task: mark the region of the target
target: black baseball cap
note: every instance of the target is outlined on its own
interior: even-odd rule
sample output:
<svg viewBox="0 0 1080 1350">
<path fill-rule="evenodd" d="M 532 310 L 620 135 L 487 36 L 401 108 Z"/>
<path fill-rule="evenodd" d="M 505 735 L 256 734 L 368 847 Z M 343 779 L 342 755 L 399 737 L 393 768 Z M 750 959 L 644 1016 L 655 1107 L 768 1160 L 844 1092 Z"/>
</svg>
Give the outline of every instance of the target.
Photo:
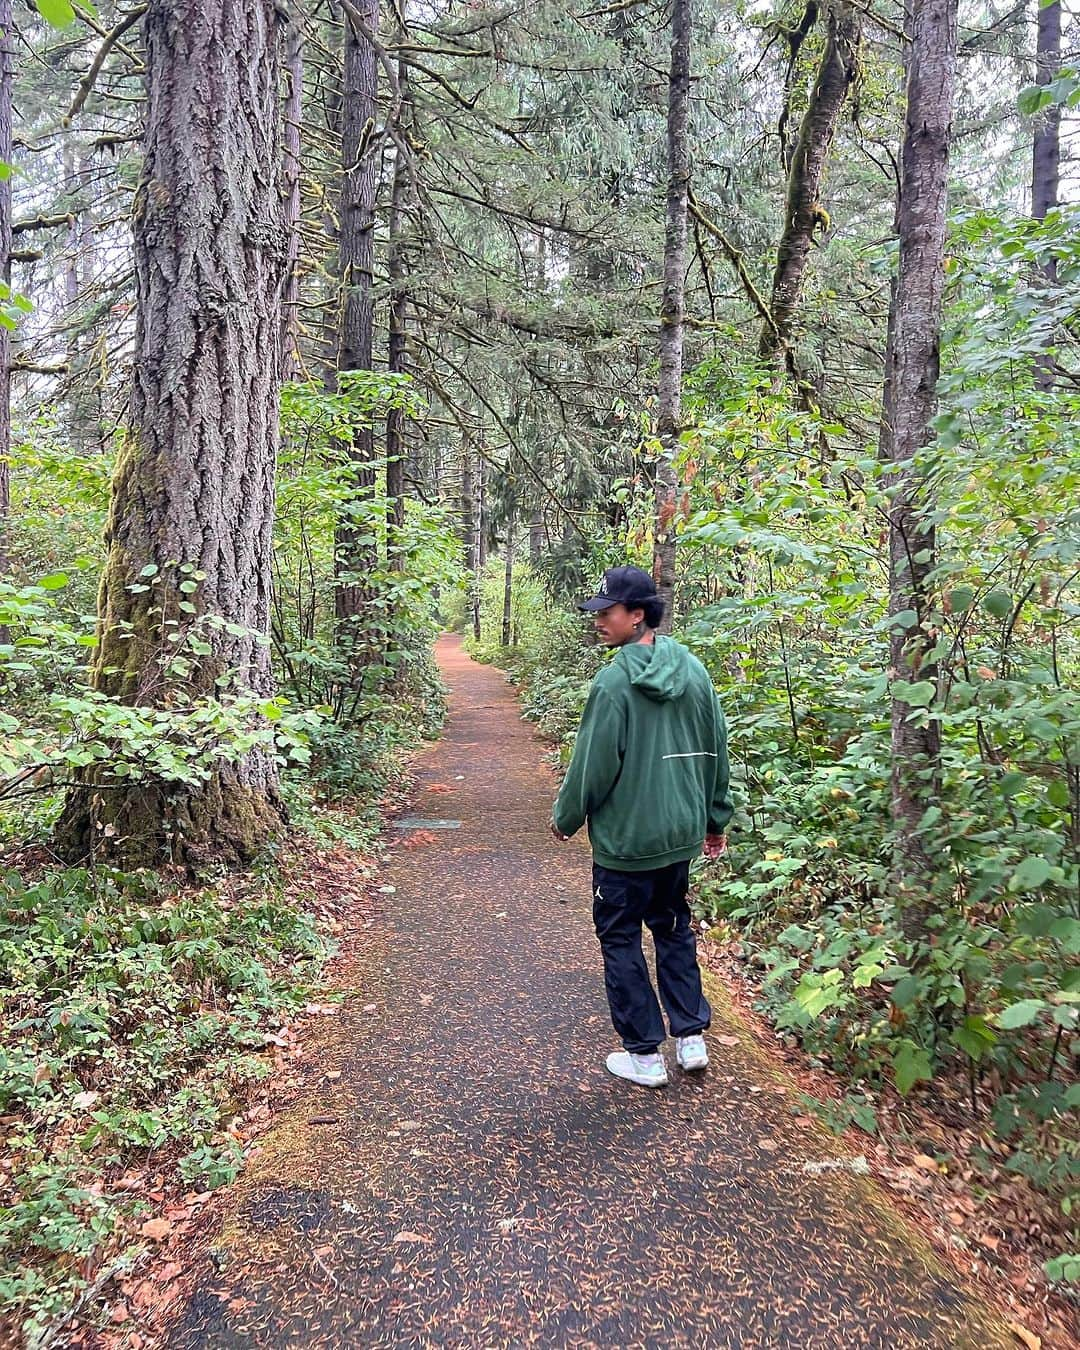
<svg viewBox="0 0 1080 1350">
<path fill-rule="evenodd" d="M 657 598 L 657 590 L 653 578 L 640 568 L 629 565 L 606 569 L 596 595 L 578 605 L 578 609 L 584 611 L 600 611 L 619 603 L 631 608 L 641 606 L 648 600 Z"/>
</svg>

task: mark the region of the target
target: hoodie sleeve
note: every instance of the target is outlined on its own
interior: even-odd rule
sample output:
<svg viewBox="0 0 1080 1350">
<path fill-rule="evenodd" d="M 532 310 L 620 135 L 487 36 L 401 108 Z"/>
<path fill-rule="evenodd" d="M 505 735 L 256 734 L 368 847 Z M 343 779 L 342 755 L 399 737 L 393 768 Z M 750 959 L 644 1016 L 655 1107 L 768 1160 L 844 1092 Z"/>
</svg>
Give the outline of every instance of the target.
<svg viewBox="0 0 1080 1350">
<path fill-rule="evenodd" d="M 726 721 L 718 700 L 716 700 L 716 769 L 713 794 L 708 813 L 707 830 L 708 834 L 723 834 L 734 812 L 734 807 L 729 784 L 730 775 L 727 748 L 727 738 Z"/>
<path fill-rule="evenodd" d="M 594 684 L 584 710 L 570 764 L 553 809 L 553 822 L 560 833 L 569 836 L 577 832 L 609 794 L 620 774 L 625 748 L 625 716 L 623 707 L 602 685 Z"/>
</svg>

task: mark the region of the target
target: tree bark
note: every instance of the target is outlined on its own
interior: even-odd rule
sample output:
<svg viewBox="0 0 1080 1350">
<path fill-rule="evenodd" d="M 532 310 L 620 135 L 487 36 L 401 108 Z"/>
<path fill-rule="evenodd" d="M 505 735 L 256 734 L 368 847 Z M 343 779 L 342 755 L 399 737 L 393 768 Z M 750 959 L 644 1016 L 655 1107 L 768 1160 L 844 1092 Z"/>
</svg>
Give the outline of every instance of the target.
<svg viewBox="0 0 1080 1350">
<path fill-rule="evenodd" d="M 487 505 L 487 464 L 483 451 L 483 429 L 480 433 L 480 443 L 477 454 L 475 479 L 476 487 L 476 561 L 475 566 L 478 579 L 478 594 L 479 592 L 479 580 L 486 565 L 488 553 L 488 529 L 489 519 Z"/>
<path fill-rule="evenodd" d="M 674 462 L 680 437 L 689 171 L 688 133 L 690 88 L 691 0 L 673 0 L 667 126 L 667 152 L 668 178 L 664 262 L 660 318 L 660 362 L 657 429 L 662 451 L 656 474 L 653 572 L 665 610 L 660 631 L 670 633 L 673 615 L 676 556 L 677 476 Z"/>
<path fill-rule="evenodd" d="M 466 439 L 462 446 L 461 491 L 461 515 L 462 537 L 470 620 L 476 640 L 480 639 L 480 609 L 479 605 L 480 583 L 478 560 L 477 504 L 476 500 L 471 447 Z"/>
<path fill-rule="evenodd" d="M 511 643 L 511 629 L 515 533 L 515 516 L 512 508 L 506 522 L 504 580 L 501 641 L 503 647 L 509 647 Z"/>
<path fill-rule="evenodd" d="M 545 528 L 542 510 L 537 506 L 533 511 L 529 525 L 529 560 L 532 567 L 537 569 L 542 559 L 545 543 Z"/>
<path fill-rule="evenodd" d="M 84 153 L 76 157 L 75 148 L 68 140 L 63 147 L 64 198 L 69 211 L 63 271 L 66 374 L 61 386 L 66 406 L 64 420 L 68 444 L 77 454 L 85 455 L 101 448 L 102 436 L 101 377 L 93 358 L 99 335 L 89 299 L 95 291 L 94 261 L 95 239 L 91 197 L 94 175 L 89 157 Z"/>
<path fill-rule="evenodd" d="M 270 695 L 272 686 L 268 644 L 275 469 L 278 438 L 281 300 L 286 243 L 281 194 L 279 15 L 275 0 L 150 0 L 144 23 L 147 101 L 143 173 L 134 206 L 134 249 L 137 316 L 130 433 L 117 464 L 106 536 L 107 554 L 99 596 L 99 643 L 91 678 L 94 689 L 130 704 L 172 707 L 175 696 Z M 70 859 L 92 857 L 100 839 L 113 834 L 113 850 L 126 864 L 153 865 L 167 856 L 189 865 L 250 859 L 281 819 L 275 762 L 260 749 L 221 767 L 198 789 L 164 781 L 127 786 L 99 777 L 72 791 L 58 827 L 58 843 Z M 195 622 L 179 607 L 186 602 L 221 622 L 199 633 L 211 647 L 180 683 L 168 675 L 169 635 Z M 186 563 L 202 577 L 190 597 L 180 590 Z M 141 582 L 147 567 L 158 568 L 152 585 Z"/>
<path fill-rule="evenodd" d="M 815 230 L 828 228 L 828 218 L 821 203 L 823 181 L 842 107 L 856 73 L 861 32 L 860 13 L 846 0 L 834 0 L 828 10 L 826 39 L 814 85 L 790 163 L 784 221 L 772 283 L 770 308 L 773 324 L 764 324 L 760 344 L 761 357 L 772 364 L 782 355 L 794 377 L 798 378 L 793 353 L 793 329 Z"/>
<path fill-rule="evenodd" d="M 10 474 L 11 416 L 10 401 L 11 373 L 11 342 L 9 330 L 0 324 L 0 577 L 6 576 L 10 569 L 8 537 L 10 526 Z M 14 62 L 13 0 L 0 0 L 0 162 L 10 166 L 12 157 L 12 134 Z M 11 279 L 12 223 L 12 182 L 10 174 L 0 175 L 0 280 L 9 287 Z"/>
<path fill-rule="evenodd" d="M 374 319 L 373 279 L 375 211 L 379 164 L 373 148 L 377 108 L 377 55 L 370 41 L 346 19 L 343 82 L 342 134 L 342 178 L 340 200 L 340 264 L 343 298 L 337 366 L 339 373 L 372 370 Z M 339 522 L 335 542 L 339 573 L 335 598 L 340 637 L 353 667 L 363 663 L 366 614 L 370 575 L 378 564 L 377 550 L 369 541 L 372 522 L 347 516 Z M 368 425 L 358 429 L 349 448 L 357 507 L 373 495 L 377 480 L 372 429 Z M 378 25 L 378 0 L 363 0 L 357 6 L 364 24 L 374 33 Z"/>
<path fill-rule="evenodd" d="M 1033 136 L 1031 192 L 1033 218 L 1042 222 L 1059 204 L 1061 107 L 1056 103 L 1038 113 Z M 1041 8 L 1036 0 L 1037 20 L 1036 84 L 1047 85 L 1057 77 L 1061 68 L 1062 19 L 1059 0 Z M 1035 364 L 1035 386 L 1045 392 L 1054 385 L 1054 363 L 1049 354 L 1041 354 Z M 1049 285 L 1057 284 L 1057 259 L 1049 254 L 1040 268 L 1042 276 Z"/>
<path fill-rule="evenodd" d="M 282 311 L 282 378 L 286 381 L 298 378 L 301 371 L 299 344 L 299 270 L 301 202 L 300 186 L 301 168 L 301 135 L 304 53 L 302 19 L 297 2 L 290 3 L 285 37 L 284 60 L 286 87 L 283 134 L 283 185 L 285 220 L 287 236 L 286 273 Z"/>
<path fill-rule="evenodd" d="M 1039 113 L 1033 137 L 1032 170 L 1032 216 L 1040 221 L 1059 204 L 1060 145 L 1061 108 L 1057 103 Z M 1059 0 L 1040 8 L 1037 1 L 1037 18 L 1036 83 L 1041 86 L 1049 85 L 1061 72 L 1062 16 Z"/>
<path fill-rule="evenodd" d="M 907 53 L 907 104 L 897 216 L 899 259 L 890 309 L 880 454 L 889 471 L 890 616 L 900 616 L 889 637 L 892 680 L 937 682 L 936 664 L 927 655 L 934 641 L 928 622 L 931 599 L 928 577 L 934 566 L 935 536 L 920 498 L 920 479 L 910 463 L 930 439 L 935 404 L 943 294 L 948 169 L 956 69 L 957 0 L 913 0 L 911 43 Z M 915 940 L 924 933 L 936 863 L 918 827 L 921 816 L 937 794 L 940 760 L 940 726 L 893 693 L 891 715 L 891 803 L 895 837 L 895 876 L 905 933 Z"/>
<path fill-rule="evenodd" d="M 405 374 L 407 344 L 409 220 L 411 178 L 406 150 L 412 122 L 412 105 L 408 82 L 409 68 L 404 59 L 398 59 L 397 76 L 400 94 L 395 162 L 389 223 L 388 268 L 390 288 L 388 346 L 388 371 L 395 376 Z M 405 414 L 403 409 L 392 406 L 386 416 L 386 475 L 388 519 L 388 551 L 390 566 L 400 571 L 403 562 L 395 546 L 395 533 L 404 525 Z M 404 17 L 404 0 L 400 0 L 399 14 Z"/>
</svg>

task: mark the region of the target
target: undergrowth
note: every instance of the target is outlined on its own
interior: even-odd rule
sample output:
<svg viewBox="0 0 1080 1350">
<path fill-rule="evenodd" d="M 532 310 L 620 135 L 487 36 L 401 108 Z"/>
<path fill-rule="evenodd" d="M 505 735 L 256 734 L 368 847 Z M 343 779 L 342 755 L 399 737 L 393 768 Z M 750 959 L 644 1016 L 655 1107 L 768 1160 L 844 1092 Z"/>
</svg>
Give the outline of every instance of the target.
<svg viewBox="0 0 1080 1350">
<path fill-rule="evenodd" d="M 244 1155 L 230 1124 L 249 1084 L 268 1075 L 267 1039 L 285 1014 L 300 1003 L 327 950 L 310 917 L 284 904 L 273 882 L 253 880 L 243 891 L 212 888 L 172 894 L 153 873 L 125 874 L 98 868 L 55 871 L 34 880 L 9 871 L 0 881 L 0 1085 L 4 1146 L 0 1174 L 0 1301 L 18 1317 L 31 1347 L 107 1263 L 122 1262 L 147 1203 L 124 1179 L 128 1170 L 146 1164 L 195 1190 L 212 1189 L 236 1177 Z"/>
</svg>

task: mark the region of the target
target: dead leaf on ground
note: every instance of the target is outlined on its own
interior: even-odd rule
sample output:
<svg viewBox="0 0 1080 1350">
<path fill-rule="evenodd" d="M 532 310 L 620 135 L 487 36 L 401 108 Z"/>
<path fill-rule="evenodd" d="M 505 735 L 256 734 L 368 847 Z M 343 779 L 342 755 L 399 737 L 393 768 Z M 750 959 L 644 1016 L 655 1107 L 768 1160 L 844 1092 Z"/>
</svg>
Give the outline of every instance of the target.
<svg viewBox="0 0 1080 1350">
<path fill-rule="evenodd" d="M 1031 1332 L 1016 1322 L 1008 1322 L 1008 1328 L 1029 1350 L 1041 1350 L 1042 1338 Z"/>
<path fill-rule="evenodd" d="M 429 1245 L 434 1241 L 431 1237 L 407 1230 L 402 1230 L 393 1237 L 393 1243 L 419 1243 Z"/>
<path fill-rule="evenodd" d="M 172 1230 L 172 1223 L 166 1218 L 153 1218 L 143 1223 L 139 1230 L 141 1235 L 155 1241 L 162 1241 Z"/>
<path fill-rule="evenodd" d="M 723 1035 L 715 1038 L 718 1044 L 727 1047 L 735 1047 L 740 1044 L 740 1040 L 738 1036 Z"/>
</svg>

